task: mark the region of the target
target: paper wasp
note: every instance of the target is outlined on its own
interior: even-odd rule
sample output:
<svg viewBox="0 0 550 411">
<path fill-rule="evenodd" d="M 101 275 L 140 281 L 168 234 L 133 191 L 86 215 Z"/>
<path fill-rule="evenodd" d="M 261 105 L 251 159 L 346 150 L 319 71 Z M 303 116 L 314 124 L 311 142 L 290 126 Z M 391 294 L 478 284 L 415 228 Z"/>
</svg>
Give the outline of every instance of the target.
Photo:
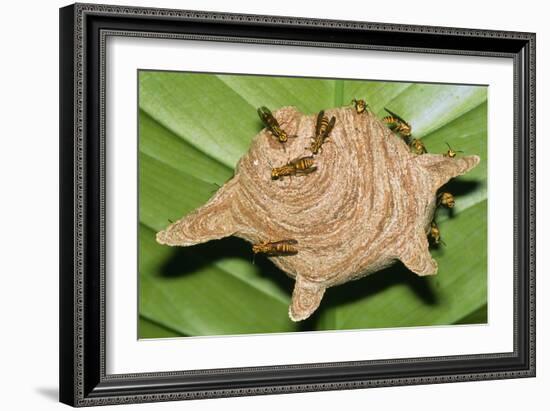
<svg viewBox="0 0 550 411">
<path fill-rule="evenodd" d="M 298 253 L 296 246 L 299 241 L 292 239 L 283 240 L 274 242 L 269 242 L 267 241 L 255 244 L 251 247 L 254 254 L 258 254 L 260 253 L 265 254 L 269 256 L 281 256 L 294 255 Z"/>
<path fill-rule="evenodd" d="M 275 118 L 270 110 L 267 107 L 263 106 L 257 109 L 258 114 L 265 127 L 269 130 L 274 137 L 276 137 L 281 144 L 287 142 L 289 137 L 287 133 L 283 130 L 281 128 L 278 122 Z"/>
<path fill-rule="evenodd" d="M 463 151 L 458 151 L 453 150 L 449 144 L 447 143 L 445 144 L 448 146 L 448 150 L 444 155 L 450 158 L 452 158 L 456 157 L 457 153 L 463 153 Z"/>
<path fill-rule="evenodd" d="M 444 241 L 441 238 L 440 231 L 438 226 L 434 219 L 432 221 L 430 226 L 430 230 L 428 236 L 431 241 L 434 245 L 438 245 L 441 244 L 446 245 Z"/>
<path fill-rule="evenodd" d="M 425 146 L 420 139 L 413 138 L 408 144 L 411 151 L 412 152 L 418 155 L 424 154 L 428 152 Z"/>
<path fill-rule="evenodd" d="M 390 114 L 390 115 L 383 118 L 383 122 L 393 131 L 401 135 L 405 140 L 408 144 L 412 133 L 412 129 L 409 123 L 408 123 L 395 113 L 386 108 L 384 108 L 385 111 Z"/>
<path fill-rule="evenodd" d="M 318 113 L 317 118 L 315 136 L 312 140 L 310 147 L 310 149 L 313 154 L 317 154 L 321 150 L 323 143 L 327 140 L 329 135 L 333 128 L 336 120 L 334 116 L 329 120 L 324 114 L 323 109 Z"/>
<path fill-rule="evenodd" d="M 274 180 L 287 176 L 291 176 L 304 175 L 308 174 L 316 170 L 317 168 L 314 164 L 314 160 L 313 156 L 307 156 L 305 157 L 299 157 L 295 159 L 290 161 L 286 164 L 282 166 L 272 168 L 271 173 L 271 178 Z"/>
<path fill-rule="evenodd" d="M 442 205 L 448 208 L 453 208 L 455 204 L 455 200 L 453 195 L 451 193 L 447 192 L 443 192 L 438 195 L 438 199 L 437 203 L 438 205 Z"/>
<path fill-rule="evenodd" d="M 354 98 L 351 102 L 354 106 L 357 113 L 357 114 L 361 114 L 365 112 L 368 108 L 368 104 L 362 99 L 357 100 Z"/>
</svg>

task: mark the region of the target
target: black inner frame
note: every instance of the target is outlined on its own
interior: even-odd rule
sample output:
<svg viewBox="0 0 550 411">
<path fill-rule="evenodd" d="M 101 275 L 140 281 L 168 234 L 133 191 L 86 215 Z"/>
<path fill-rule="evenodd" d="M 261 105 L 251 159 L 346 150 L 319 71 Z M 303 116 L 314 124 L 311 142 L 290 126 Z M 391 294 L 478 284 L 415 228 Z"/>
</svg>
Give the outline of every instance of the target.
<svg viewBox="0 0 550 411">
<path fill-rule="evenodd" d="M 84 399 L 102 399 L 130 395 L 240 389 L 306 384 L 324 384 L 466 374 L 482 374 L 529 370 L 534 368 L 530 361 L 530 318 L 529 303 L 533 297 L 530 293 L 530 213 L 534 212 L 534 205 L 530 201 L 530 191 L 534 189 L 529 169 L 535 165 L 529 154 L 532 110 L 528 99 L 534 92 L 530 87 L 535 81 L 530 76 L 529 40 L 522 38 L 497 38 L 469 32 L 465 35 L 444 35 L 436 33 L 323 27 L 291 24 L 257 23 L 244 16 L 242 21 L 206 21 L 196 19 L 107 15 L 88 13 L 84 15 L 85 36 L 85 202 L 84 241 L 85 245 L 84 308 L 84 375 L 76 375 L 76 366 L 74 315 L 79 306 L 75 302 L 74 253 L 75 219 L 73 213 L 75 197 L 74 176 L 75 169 L 74 156 L 74 51 L 75 7 L 69 6 L 60 10 L 60 131 L 60 202 L 61 208 L 60 289 L 60 398 L 62 402 L 81 405 L 76 397 L 75 380 L 84 382 Z M 461 356 L 388 363 L 382 361 L 330 364 L 304 365 L 220 370 L 215 371 L 147 374 L 136 376 L 104 376 L 101 325 L 100 246 L 101 227 L 100 204 L 101 177 L 100 172 L 100 30 L 110 30 L 194 34 L 214 36 L 340 43 L 386 47 L 417 47 L 421 52 L 426 49 L 462 52 L 471 55 L 487 53 L 509 53 L 514 60 L 516 113 L 515 166 L 517 181 L 515 188 L 515 217 L 517 221 L 514 251 L 518 271 L 515 301 L 516 319 L 515 352 L 507 356 Z"/>
</svg>

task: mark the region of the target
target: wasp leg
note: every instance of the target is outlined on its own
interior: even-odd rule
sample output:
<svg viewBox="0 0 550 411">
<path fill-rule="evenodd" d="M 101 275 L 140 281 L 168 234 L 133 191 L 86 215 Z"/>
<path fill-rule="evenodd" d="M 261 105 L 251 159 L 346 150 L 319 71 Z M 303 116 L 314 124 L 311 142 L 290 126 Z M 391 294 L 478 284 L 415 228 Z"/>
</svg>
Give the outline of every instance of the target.
<svg viewBox="0 0 550 411">
<path fill-rule="evenodd" d="M 290 187 L 292 183 L 292 177 L 291 175 L 287 176 L 289 177 L 289 181 L 287 185 L 286 184 L 286 188 L 290 188 Z"/>
</svg>

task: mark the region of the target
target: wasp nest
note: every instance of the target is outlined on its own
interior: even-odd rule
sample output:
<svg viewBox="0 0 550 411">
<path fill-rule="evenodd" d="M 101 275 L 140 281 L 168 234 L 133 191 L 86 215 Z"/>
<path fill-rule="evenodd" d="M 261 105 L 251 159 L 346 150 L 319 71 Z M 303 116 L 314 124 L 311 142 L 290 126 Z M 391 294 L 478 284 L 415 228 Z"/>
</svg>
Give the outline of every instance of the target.
<svg viewBox="0 0 550 411">
<path fill-rule="evenodd" d="M 450 179 L 468 172 L 480 162 L 477 156 L 450 157 L 440 154 L 413 154 L 405 142 L 386 127 L 383 122 L 367 111 L 359 115 L 352 107 L 327 110 L 327 116 L 337 118 L 330 138 L 314 158 L 316 169 L 313 173 L 272 180 L 271 168 L 289 163 L 289 160 L 310 155 L 310 137 L 315 134 L 316 115 L 303 115 L 293 107 L 284 107 L 274 114 L 281 127 L 291 138 L 283 145 L 265 128 L 253 139 L 250 149 L 239 161 L 234 177 L 221 187 L 207 203 L 157 234 L 158 243 L 176 246 L 189 246 L 229 236 L 237 236 L 254 244 L 292 238 L 297 254 L 268 257 L 281 269 L 296 280 L 288 316 L 295 321 L 306 319 L 318 308 L 326 288 L 359 278 L 384 268 L 398 260 L 419 276 L 437 274 L 437 263 L 430 255 L 427 237 L 435 211 L 437 190 Z"/>
</svg>

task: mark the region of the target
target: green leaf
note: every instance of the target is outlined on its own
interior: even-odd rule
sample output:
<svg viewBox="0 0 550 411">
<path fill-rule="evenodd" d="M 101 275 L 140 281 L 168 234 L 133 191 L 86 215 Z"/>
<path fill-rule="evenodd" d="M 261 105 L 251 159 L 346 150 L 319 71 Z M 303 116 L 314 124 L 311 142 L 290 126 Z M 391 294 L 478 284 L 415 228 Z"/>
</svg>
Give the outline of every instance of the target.
<svg viewBox="0 0 550 411">
<path fill-rule="evenodd" d="M 221 185 L 233 175 L 233 169 L 225 166 L 204 155 L 204 153 L 198 150 L 184 140 L 176 135 L 156 121 L 145 112 L 140 112 L 140 131 L 144 137 L 140 139 L 140 151 L 150 157 L 155 159 L 176 170 L 188 173 L 189 175 L 210 183 Z"/>
<path fill-rule="evenodd" d="M 222 240 L 216 244 L 177 249 L 173 249 L 157 244 L 154 239 L 155 232 L 142 224 L 140 228 L 140 313 L 160 325 L 185 335 L 209 335 L 265 332 L 282 332 L 295 330 L 297 325 L 290 321 L 287 314 L 289 301 L 278 289 L 276 284 L 261 278 L 260 267 L 253 271 L 234 273 L 224 269 L 224 263 L 232 267 L 230 258 L 228 262 L 223 256 L 226 252 L 236 248 L 238 252 L 242 252 L 242 244 L 233 240 Z"/>
<path fill-rule="evenodd" d="M 215 185 L 194 177 L 191 171 L 187 172 L 179 171 L 167 164 L 153 158 L 142 152 L 139 157 L 140 187 L 140 220 L 156 230 L 160 230 L 168 224 L 170 220 L 175 220 L 206 202 L 217 189 Z M 214 178 L 212 174 L 207 174 L 210 178 Z"/>
<path fill-rule="evenodd" d="M 479 308 L 466 316 L 455 322 L 454 324 L 460 325 L 467 324 L 487 324 L 487 304 L 485 304 Z"/>
<path fill-rule="evenodd" d="M 161 337 L 171 333 L 189 336 L 346 329 L 475 323 L 485 322 L 487 298 L 487 102 L 487 87 L 368 81 L 141 71 L 139 75 L 140 155 L 140 314 L 146 323 L 139 336 L 149 338 L 156 333 Z M 154 241 L 155 232 L 205 203 L 223 182 L 231 177 L 234 167 L 252 139 L 263 128 L 255 109 L 262 104 L 272 109 L 292 105 L 306 113 L 315 113 L 322 109 L 350 104 L 353 97 L 366 99 L 370 109 L 380 117 L 385 115 L 384 106 L 397 113 L 412 125 L 414 136 L 421 137 L 430 152 L 445 152 L 449 143 L 453 149 L 480 156 L 481 164 L 465 176 L 453 180 L 444 188 L 456 196 L 456 207 L 451 211 L 440 209 L 437 216 L 445 245 L 432 251 L 439 265 L 439 274 L 429 278 L 419 278 L 399 264 L 360 280 L 329 289 L 317 312 L 305 322 L 293 323 L 288 318 L 288 307 L 294 282 L 265 259 L 259 257 L 253 265 L 250 245 L 242 240 L 231 238 L 187 248 L 173 248 L 159 245 Z"/>
<path fill-rule="evenodd" d="M 140 338 L 159 338 L 180 337 L 184 336 L 182 333 L 176 332 L 158 324 L 140 315 L 139 320 L 139 332 Z"/>
</svg>

